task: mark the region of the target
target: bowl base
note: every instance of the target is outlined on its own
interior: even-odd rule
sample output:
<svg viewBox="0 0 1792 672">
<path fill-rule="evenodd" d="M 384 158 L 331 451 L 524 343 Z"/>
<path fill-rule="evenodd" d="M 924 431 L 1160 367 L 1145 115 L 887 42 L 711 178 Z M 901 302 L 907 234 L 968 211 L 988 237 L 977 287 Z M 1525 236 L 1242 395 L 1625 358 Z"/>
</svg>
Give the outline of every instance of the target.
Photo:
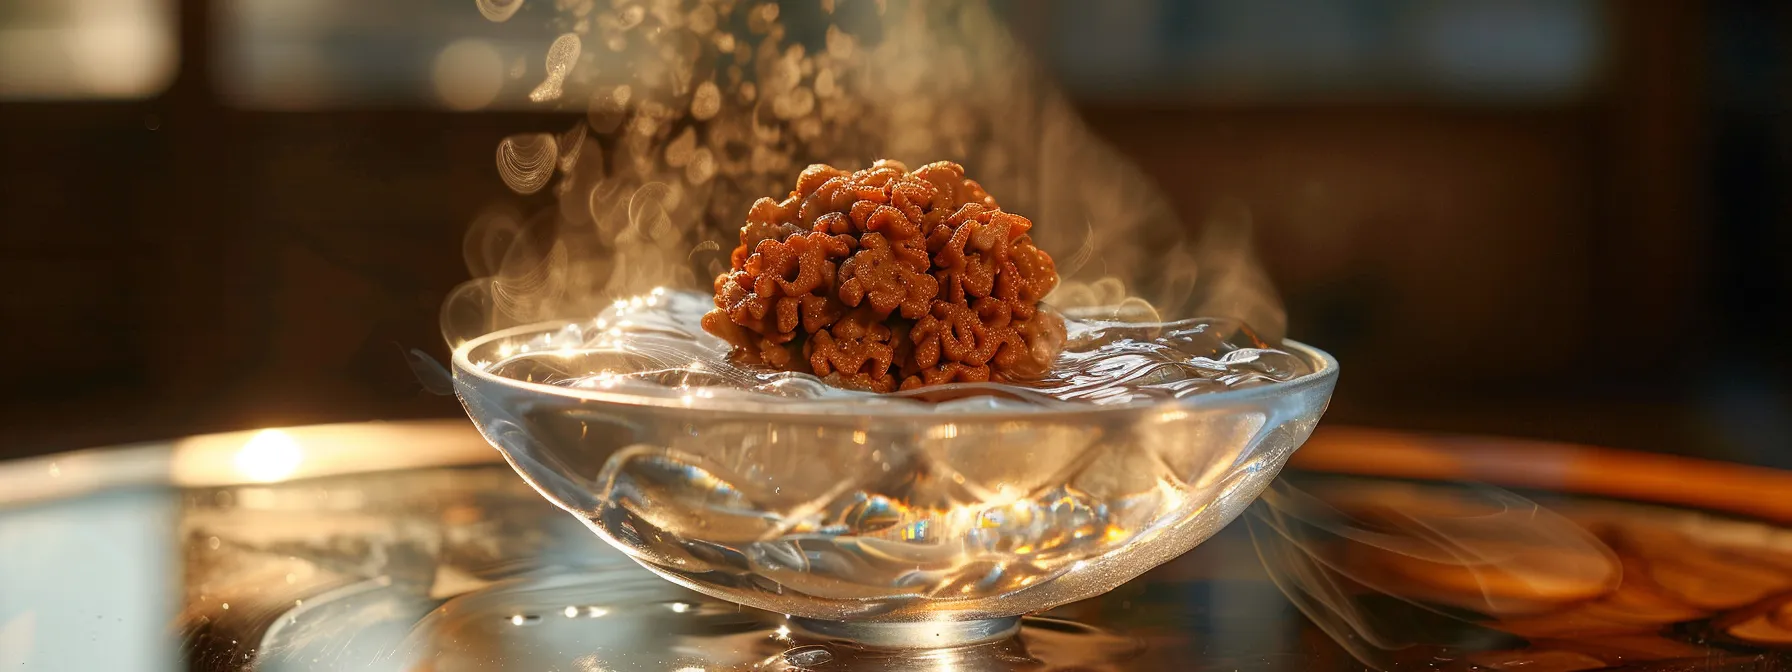
<svg viewBox="0 0 1792 672">
<path fill-rule="evenodd" d="M 901 649 L 957 647 L 1000 640 L 1014 636 L 1020 628 L 1021 617 L 1014 616 L 980 620 L 950 621 L 896 622 L 891 623 L 834 621 L 794 617 L 790 619 L 793 629 L 820 639 L 843 640 L 867 647 Z"/>
</svg>

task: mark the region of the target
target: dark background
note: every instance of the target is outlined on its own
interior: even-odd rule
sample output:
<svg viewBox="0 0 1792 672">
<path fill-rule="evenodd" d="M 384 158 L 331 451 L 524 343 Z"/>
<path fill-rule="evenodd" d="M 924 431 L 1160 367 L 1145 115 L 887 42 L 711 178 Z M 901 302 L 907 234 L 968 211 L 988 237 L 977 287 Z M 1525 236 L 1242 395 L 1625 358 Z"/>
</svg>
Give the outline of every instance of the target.
<svg viewBox="0 0 1792 672">
<path fill-rule="evenodd" d="M 1784 3 L 1659 0 L 1262 2 L 1131 0 L 1109 3 L 1003 2 L 1018 31 L 1065 80 L 1093 127 L 1157 178 L 1189 221 L 1227 200 L 1252 208 L 1260 252 L 1289 306 L 1292 335 L 1336 353 L 1345 370 L 1328 423 L 1543 437 L 1792 467 L 1792 406 L 1786 349 L 1792 342 L 1792 235 L 1787 206 L 1788 10 Z M 443 33 L 485 31 L 471 0 L 291 3 L 318 9 L 301 22 L 268 10 L 284 0 L 170 0 L 164 7 L 178 58 L 163 80 L 122 98 L 19 82 L 26 29 L 81 22 L 63 10 L 100 0 L 18 0 L 0 15 L 0 153 L 0 430 L 0 457 L 217 430 L 323 422 L 459 415 L 455 401 L 422 392 L 400 353 L 416 346 L 446 357 L 434 316 L 445 291 L 462 280 L 461 233 L 480 208 L 513 199 L 493 170 L 492 149 L 508 133 L 564 126 L 564 118 L 526 111 L 447 112 L 418 90 Z M 516 18 L 500 34 L 528 42 Z"/>
</svg>

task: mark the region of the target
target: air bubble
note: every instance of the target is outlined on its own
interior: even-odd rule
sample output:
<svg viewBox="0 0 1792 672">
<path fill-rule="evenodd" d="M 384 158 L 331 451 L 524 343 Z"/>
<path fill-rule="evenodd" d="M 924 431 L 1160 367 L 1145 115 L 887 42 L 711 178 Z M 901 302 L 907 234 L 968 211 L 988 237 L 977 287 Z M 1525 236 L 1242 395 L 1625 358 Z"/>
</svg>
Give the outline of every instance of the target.
<svg viewBox="0 0 1792 672">
<path fill-rule="evenodd" d="M 802 56 L 798 53 L 787 55 L 776 61 L 770 71 L 764 78 L 763 82 L 768 94 L 787 92 L 795 88 L 801 81 L 802 77 L 801 68 Z"/>
<path fill-rule="evenodd" d="M 804 141 L 813 141 L 820 137 L 823 129 L 821 119 L 811 116 L 801 118 L 792 124 L 792 130 L 797 137 Z"/>
<path fill-rule="evenodd" d="M 626 112 L 632 96 L 632 89 L 626 84 L 610 89 L 599 89 L 593 92 L 590 98 L 588 110 L 588 121 L 593 131 L 600 133 L 610 133 L 619 127 L 626 116 Z"/>
<path fill-rule="evenodd" d="M 449 109 L 464 111 L 484 108 L 496 99 L 503 85 L 504 67 L 501 55 L 493 44 L 483 39 L 462 39 L 449 44 L 435 57 L 432 80 L 438 99 Z"/>
<path fill-rule="evenodd" d="M 512 135 L 504 139 L 498 145 L 496 161 L 499 173 L 506 185 L 519 194 L 531 194 L 540 190 L 550 180 L 558 158 L 557 143 L 553 135 L 546 133 Z"/>
<path fill-rule="evenodd" d="M 849 59 L 854 51 L 856 41 L 851 35 L 844 32 L 834 25 L 830 25 L 826 33 L 826 47 L 829 55 L 838 59 Z"/>
<path fill-rule="evenodd" d="M 721 94 L 719 89 L 713 81 L 705 81 L 698 85 L 693 95 L 691 106 L 691 113 L 694 118 L 700 121 L 705 121 L 710 119 L 720 112 Z"/>
<path fill-rule="evenodd" d="M 764 35 L 768 33 L 779 16 L 779 6 L 775 3 L 767 3 L 752 9 L 748 16 L 748 28 L 751 33 L 758 35 Z"/>
<path fill-rule="evenodd" d="M 639 5 L 631 5 L 618 13 L 618 23 L 617 27 L 623 30 L 629 30 L 641 24 L 645 17 L 645 9 Z"/>
<path fill-rule="evenodd" d="M 815 98 L 812 92 L 806 87 L 798 87 L 774 99 L 772 107 L 774 115 L 783 120 L 788 120 L 808 115 L 815 107 Z"/>
<path fill-rule="evenodd" d="M 524 0 L 474 0 L 478 10 L 484 18 L 494 22 L 504 22 L 511 18 L 522 6 Z"/>
<path fill-rule="evenodd" d="M 716 28 L 718 22 L 718 18 L 714 7 L 708 4 L 701 4 L 690 12 L 687 19 L 687 27 L 694 33 L 698 35 L 708 34 Z"/>
<path fill-rule="evenodd" d="M 581 52 L 581 40 L 576 34 L 568 33 L 562 35 L 553 42 L 548 51 L 546 59 L 546 79 L 529 94 L 530 100 L 538 103 L 556 100 L 562 96 L 564 80 Z"/>
<path fill-rule="evenodd" d="M 799 667 L 808 667 L 825 664 L 833 660 L 833 654 L 821 645 L 811 645 L 791 649 L 783 653 L 783 658 L 787 664 Z"/>
</svg>

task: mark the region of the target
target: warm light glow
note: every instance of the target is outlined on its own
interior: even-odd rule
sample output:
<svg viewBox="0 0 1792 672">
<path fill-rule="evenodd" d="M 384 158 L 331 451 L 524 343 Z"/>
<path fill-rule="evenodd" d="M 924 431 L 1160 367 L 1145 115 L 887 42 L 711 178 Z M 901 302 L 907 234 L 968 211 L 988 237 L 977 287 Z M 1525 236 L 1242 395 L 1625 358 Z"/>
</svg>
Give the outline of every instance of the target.
<svg viewBox="0 0 1792 672">
<path fill-rule="evenodd" d="M 481 109 L 491 104 L 497 97 L 503 85 L 504 65 L 497 47 L 485 39 L 462 39 L 448 45 L 435 56 L 432 80 L 437 97 L 449 109 L 461 111 Z"/>
<path fill-rule="evenodd" d="M 236 453 L 233 463 L 240 475 L 249 480 L 259 482 L 269 482 L 282 480 L 292 475 L 303 461 L 304 451 L 297 441 L 284 431 L 277 429 L 267 429 L 254 434 Z"/>
<path fill-rule="evenodd" d="M 676 613 L 685 613 L 690 609 L 691 605 L 687 603 L 679 602 L 675 602 L 669 605 L 670 609 Z"/>
<path fill-rule="evenodd" d="M 25 99 L 147 98 L 164 90 L 177 72 L 179 57 L 177 4 L 160 0 L 8 0 L 5 20 L 0 20 L 0 100 Z"/>
</svg>

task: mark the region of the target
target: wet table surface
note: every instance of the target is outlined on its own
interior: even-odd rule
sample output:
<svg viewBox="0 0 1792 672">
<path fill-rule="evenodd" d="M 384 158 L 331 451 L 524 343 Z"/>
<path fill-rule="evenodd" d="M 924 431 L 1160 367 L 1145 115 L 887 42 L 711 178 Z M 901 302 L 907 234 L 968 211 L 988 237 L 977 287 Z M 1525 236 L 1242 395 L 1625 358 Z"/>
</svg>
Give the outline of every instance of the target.
<svg viewBox="0 0 1792 672">
<path fill-rule="evenodd" d="M 1108 594 L 1031 617 L 1011 640 L 955 649 L 898 652 L 806 639 L 780 616 L 736 607 L 681 589 L 641 570 L 531 491 L 463 421 L 322 426 L 205 436 L 159 444 L 62 454 L 0 466 L 0 670 L 948 670 L 1792 670 L 1792 494 L 1792 473 L 1577 446 L 1324 428 L 1262 500 L 1212 541 Z"/>
</svg>

